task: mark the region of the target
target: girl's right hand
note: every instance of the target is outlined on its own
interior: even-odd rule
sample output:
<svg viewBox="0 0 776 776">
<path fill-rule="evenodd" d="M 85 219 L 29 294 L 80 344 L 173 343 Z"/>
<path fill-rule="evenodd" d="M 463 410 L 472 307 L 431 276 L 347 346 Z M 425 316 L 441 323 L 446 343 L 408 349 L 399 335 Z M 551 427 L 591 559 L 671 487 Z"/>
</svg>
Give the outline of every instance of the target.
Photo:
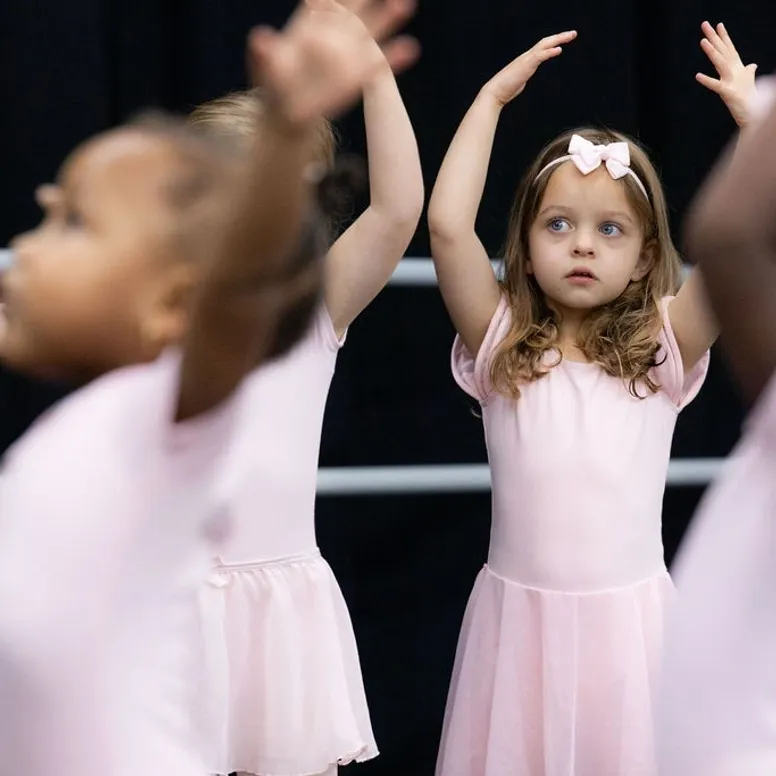
<svg viewBox="0 0 776 776">
<path fill-rule="evenodd" d="M 544 62 L 558 56 L 562 51 L 562 45 L 569 43 L 577 37 L 577 31 L 567 31 L 544 38 L 529 50 L 518 57 L 489 80 L 481 90 L 492 96 L 497 102 L 503 106 L 510 102 L 521 93 L 530 79 Z"/>
<path fill-rule="evenodd" d="M 291 125 L 304 125 L 323 116 L 332 117 L 348 107 L 360 94 L 364 85 L 385 60 L 396 73 L 414 64 L 419 52 L 416 40 L 406 37 L 395 37 L 394 32 L 410 18 L 414 11 L 414 0 L 301 0 L 294 14 L 281 32 L 261 27 L 252 33 L 249 43 L 249 52 L 253 59 L 254 79 L 265 88 L 270 108 Z"/>
</svg>

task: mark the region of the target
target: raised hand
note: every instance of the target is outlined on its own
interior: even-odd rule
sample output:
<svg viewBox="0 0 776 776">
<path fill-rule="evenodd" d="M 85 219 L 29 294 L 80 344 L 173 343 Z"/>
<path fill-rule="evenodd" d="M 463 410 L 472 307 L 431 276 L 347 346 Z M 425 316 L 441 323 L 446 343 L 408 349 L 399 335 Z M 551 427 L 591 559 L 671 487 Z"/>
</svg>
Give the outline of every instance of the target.
<svg viewBox="0 0 776 776">
<path fill-rule="evenodd" d="M 518 57 L 494 76 L 487 82 L 482 91 L 492 95 L 501 105 L 505 105 L 519 95 L 524 89 L 527 83 L 541 65 L 548 60 L 558 56 L 562 51 L 562 46 L 574 40 L 577 35 L 576 31 L 569 31 L 545 37 L 529 50 Z"/>
<path fill-rule="evenodd" d="M 701 47 L 720 77 L 714 78 L 702 73 L 696 74 L 696 80 L 703 86 L 720 96 L 739 127 L 745 127 L 751 119 L 752 106 L 756 93 L 755 78 L 756 64 L 744 65 L 724 25 L 720 22 L 715 29 L 709 22 L 704 22 L 701 29 L 704 36 L 701 42 Z"/>
<path fill-rule="evenodd" d="M 416 40 L 406 37 L 394 37 L 395 31 L 413 14 L 414 0 L 303 0 L 281 32 L 266 28 L 255 29 L 250 38 L 249 50 L 254 68 L 254 79 L 266 89 L 268 102 L 287 123 L 299 126 L 324 115 L 330 117 L 347 108 L 359 95 L 364 85 L 386 60 L 395 73 L 411 66 L 417 58 L 419 50 Z"/>
</svg>

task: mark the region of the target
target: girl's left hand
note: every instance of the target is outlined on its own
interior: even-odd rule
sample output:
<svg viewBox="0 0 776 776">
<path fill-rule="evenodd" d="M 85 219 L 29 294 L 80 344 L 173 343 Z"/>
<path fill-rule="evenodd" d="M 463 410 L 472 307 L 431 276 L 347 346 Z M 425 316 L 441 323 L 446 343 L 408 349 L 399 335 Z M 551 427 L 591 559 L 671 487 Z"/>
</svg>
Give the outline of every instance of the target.
<svg viewBox="0 0 776 776">
<path fill-rule="evenodd" d="M 755 80 L 756 64 L 744 65 L 724 25 L 720 22 L 715 29 L 709 22 L 703 22 L 702 29 L 704 37 L 701 41 L 702 48 L 717 72 L 719 78 L 713 78 L 702 73 L 696 74 L 696 80 L 705 87 L 720 96 L 739 127 L 744 128 L 750 121 L 752 105 L 756 92 Z"/>
<path fill-rule="evenodd" d="M 419 52 L 416 40 L 403 36 L 395 36 L 393 32 L 410 18 L 414 11 L 414 0 L 300 0 L 297 9 L 281 31 L 259 28 L 253 32 L 249 41 L 249 53 L 253 59 L 255 81 L 263 86 L 276 113 L 290 124 L 305 124 L 322 116 L 333 117 L 350 105 L 379 68 L 386 62 L 397 73 L 414 64 Z"/>
</svg>

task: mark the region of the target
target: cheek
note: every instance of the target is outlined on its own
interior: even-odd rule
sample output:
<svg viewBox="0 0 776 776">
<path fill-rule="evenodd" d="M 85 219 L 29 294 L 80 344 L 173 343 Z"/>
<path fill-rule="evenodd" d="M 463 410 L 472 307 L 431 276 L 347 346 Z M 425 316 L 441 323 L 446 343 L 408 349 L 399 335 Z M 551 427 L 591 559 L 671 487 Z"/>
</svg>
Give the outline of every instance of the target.
<svg viewBox="0 0 776 776">
<path fill-rule="evenodd" d="M 641 244 L 635 242 L 628 245 L 622 245 L 611 251 L 608 262 L 612 276 L 617 278 L 626 284 L 637 270 L 641 253 Z"/>
<path fill-rule="evenodd" d="M 564 253 L 563 247 L 558 239 L 547 239 L 544 234 L 536 235 L 532 234 L 529 239 L 529 249 L 532 273 L 541 281 L 545 277 L 550 277 L 556 274 Z"/>
</svg>

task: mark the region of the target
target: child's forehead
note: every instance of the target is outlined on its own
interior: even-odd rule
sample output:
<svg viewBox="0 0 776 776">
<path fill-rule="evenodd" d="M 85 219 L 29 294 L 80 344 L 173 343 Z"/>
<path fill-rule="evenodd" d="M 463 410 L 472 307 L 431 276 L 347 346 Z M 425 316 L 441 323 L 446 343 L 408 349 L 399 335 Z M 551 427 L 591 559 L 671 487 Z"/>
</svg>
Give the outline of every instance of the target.
<svg viewBox="0 0 776 776">
<path fill-rule="evenodd" d="M 586 175 L 582 174 L 572 162 L 564 162 L 553 171 L 543 194 L 541 208 L 555 204 L 560 206 L 607 210 L 618 209 L 633 212 L 623 180 L 614 180 L 604 166 Z"/>
</svg>

